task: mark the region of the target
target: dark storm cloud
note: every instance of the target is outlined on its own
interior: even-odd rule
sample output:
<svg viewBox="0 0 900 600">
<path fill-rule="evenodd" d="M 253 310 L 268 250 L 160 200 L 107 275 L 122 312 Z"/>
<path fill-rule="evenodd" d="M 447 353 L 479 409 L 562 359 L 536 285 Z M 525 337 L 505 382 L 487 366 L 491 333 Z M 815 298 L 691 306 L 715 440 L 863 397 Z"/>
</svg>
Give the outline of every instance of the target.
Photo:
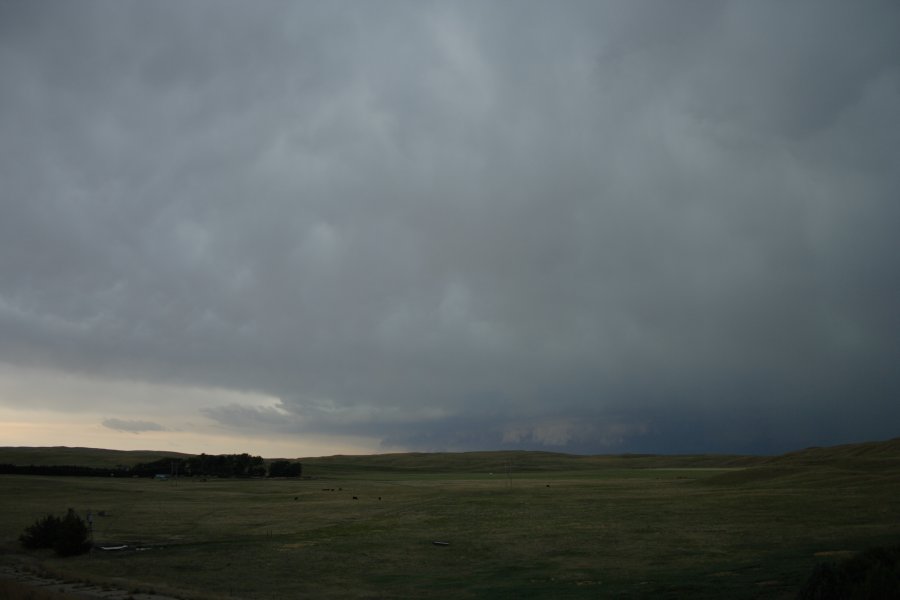
<svg viewBox="0 0 900 600">
<path fill-rule="evenodd" d="M 898 306 L 900 106 L 900 12 L 894 3 L 519 3 L 301 3 L 86 3 L 2 3 L 0 121 L 0 360 L 124 378 L 263 392 L 281 399 L 279 407 L 232 406 L 206 409 L 205 415 L 240 430 L 373 434 L 392 444 L 419 448 L 554 447 L 570 449 L 761 450 L 896 434 Z"/>
</svg>

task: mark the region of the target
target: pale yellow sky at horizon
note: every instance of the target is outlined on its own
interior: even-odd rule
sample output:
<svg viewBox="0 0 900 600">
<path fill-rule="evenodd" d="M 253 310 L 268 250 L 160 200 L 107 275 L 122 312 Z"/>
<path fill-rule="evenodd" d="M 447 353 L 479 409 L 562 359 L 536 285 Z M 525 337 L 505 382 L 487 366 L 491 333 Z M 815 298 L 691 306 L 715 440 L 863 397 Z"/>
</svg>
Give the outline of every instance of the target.
<svg viewBox="0 0 900 600">
<path fill-rule="evenodd" d="M 385 449 L 376 437 L 278 433 L 249 430 L 238 432 L 207 417 L 202 411 L 213 407 L 230 406 L 271 407 L 277 405 L 277 399 L 261 395 L 226 390 L 89 378 L 47 369 L 21 368 L 0 364 L 0 446 L 60 446 L 100 448 L 122 450 L 162 450 L 198 454 L 248 453 L 269 458 L 292 458 L 346 454 L 369 454 L 403 450 Z M 130 424 L 139 429 L 142 424 L 158 429 L 127 431 Z"/>
<path fill-rule="evenodd" d="M 399 451 L 380 448 L 377 439 L 303 435 L 301 439 L 291 439 L 287 437 L 230 435 L 223 433 L 192 431 L 153 431 L 134 433 L 113 430 L 92 419 L 64 419 L 46 415 L 40 418 L 3 409 L 0 413 L 3 431 L 0 435 L 0 447 L 43 447 L 60 446 L 98 448 L 116 450 L 152 450 L 182 452 L 189 454 L 218 454 L 247 453 L 268 458 L 293 458 L 336 455 L 373 454 Z"/>
</svg>

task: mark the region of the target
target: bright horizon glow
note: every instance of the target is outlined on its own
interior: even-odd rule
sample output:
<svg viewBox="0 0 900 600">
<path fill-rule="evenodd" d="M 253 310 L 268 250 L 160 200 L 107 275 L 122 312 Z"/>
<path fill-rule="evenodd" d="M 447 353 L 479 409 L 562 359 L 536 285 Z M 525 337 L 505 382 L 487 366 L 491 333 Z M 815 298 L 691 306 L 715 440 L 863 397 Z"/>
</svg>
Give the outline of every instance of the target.
<svg viewBox="0 0 900 600">
<path fill-rule="evenodd" d="M 70 430 L 80 424 L 45 421 L 40 423 L 26 422 L 12 422 L 3 416 L 4 432 L 0 440 L 0 446 L 11 447 L 77 447 L 126 451 L 168 451 L 189 454 L 233 454 L 246 453 L 267 458 L 306 458 L 336 455 L 362 455 L 387 453 L 392 451 L 365 445 L 366 439 L 323 439 L 319 437 L 298 441 L 284 439 L 262 440 L 257 438 L 207 434 L 186 434 L 175 432 L 155 432 L 151 433 L 108 435 L 103 432 L 103 427 L 86 424 L 82 433 L 74 433 Z"/>
<path fill-rule="evenodd" d="M 296 458 L 342 454 L 370 454 L 404 450 L 400 448 L 385 449 L 375 437 L 237 431 L 215 422 L 203 414 L 203 409 L 240 403 L 261 407 L 277 406 L 277 399 L 255 394 L 183 386 L 150 384 L 141 382 L 101 380 L 44 369 L 20 368 L 0 364 L 0 446 L 48 447 L 53 446 L 84 447 L 120 450 L 156 450 L 198 454 L 219 454 L 246 453 L 268 457 Z M 148 423 L 158 426 L 159 430 L 127 431 L 104 426 L 103 422 Z M 142 412 L 149 406 L 161 411 L 162 418 Z M 4 405 L 2 400 L 17 399 L 16 407 Z"/>
<path fill-rule="evenodd" d="M 78 447 L 125 451 L 138 450 L 178 452 L 188 454 L 230 454 L 245 453 L 271 458 L 295 458 L 337 455 L 362 455 L 405 451 L 400 449 L 390 450 L 378 447 L 378 441 L 364 438 L 304 436 L 302 440 L 293 440 L 286 438 L 262 439 L 258 437 L 229 435 L 210 432 L 175 432 L 169 431 L 134 433 L 116 432 L 88 420 L 58 420 L 46 417 L 40 421 L 2 409 L 0 419 L 3 423 L 3 432 L 0 436 L 0 447 Z"/>
</svg>

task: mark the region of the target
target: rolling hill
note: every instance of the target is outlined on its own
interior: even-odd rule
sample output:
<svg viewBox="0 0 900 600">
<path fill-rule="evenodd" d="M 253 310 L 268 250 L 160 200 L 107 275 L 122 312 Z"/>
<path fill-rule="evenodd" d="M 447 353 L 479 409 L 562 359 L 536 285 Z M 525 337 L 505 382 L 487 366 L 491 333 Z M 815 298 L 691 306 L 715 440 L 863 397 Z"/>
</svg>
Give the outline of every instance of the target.
<svg viewBox="0 0 900 600">
<path fill-rule="evenodd" d="M 130 451 L 77 447 L 56 446 L 58 447 L 0 447 L 0 464 L 10 464 L 20 466 L 26 466 L 30 465 L 41 466 L 69 465 L 100 468 L 122 466 L 133 466 L 137 464 L 151 462 L 164 458 L 185 458 L 192 455 L 175 452 L 146 450 Z"/>
<path fill-rule="evenodd" d="M 696 455 L 655 455 L 633 454 L 607 455 L 576 455 L 561 453 L 533 451 L 494 451 L 378 454 L 374 455 L 343 455 L 301 458 L 305 466 L 330 472 L 357 471 L 407 472 L 414 473 L 431 472 L 440 473 L 489 471 L 501 473 L 506 472 L 577 471 L 610 468 L 719 468 L 750 467 L 785 472 L 812 466 L 826 466 L 838 469 L 873 470 L 900 468 L 900 437 L 891 440 L 809 448 L 775 456 L 753 456 L 708 454 Z M 57 447 L 0 447 L 0 463 L 19 465 L 72 465 L 94 467 L 132 466 L 165 458 L 185 458 L 192 455 L 175 452 L 147 450 L 130 451 L 61 446 Z"/>
</svg>

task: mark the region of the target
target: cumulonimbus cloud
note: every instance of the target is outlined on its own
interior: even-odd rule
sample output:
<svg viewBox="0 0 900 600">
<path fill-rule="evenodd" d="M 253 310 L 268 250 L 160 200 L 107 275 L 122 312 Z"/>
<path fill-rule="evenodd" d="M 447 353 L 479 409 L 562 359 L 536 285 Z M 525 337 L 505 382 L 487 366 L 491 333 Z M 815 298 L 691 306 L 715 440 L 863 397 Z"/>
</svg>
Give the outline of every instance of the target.
<svg viewBox="0 0 900 600">
<path fill-rule="evenodd" d="M 361 3 L 340 11 L 325 3 L 235 3 L 216 9 L 217 27 L 208 28 L 209 3 L 0 3 L 0 43 L 5 85 L 0 88 L 0 157 L 0 251 L 0 361 L 106 378 L 259 393 L 278 404 L 185 402 L 228 431 L 370 435 L 408 448 L 461 449 L 534 445 L 553 448 L 765 451 L 892 434 L 900 413 L 898 279 L 900 184 L 894 159 L 900 152 L 900 10 L 896 2 L 873 2 L 863 11 L 845 1 L 790 3 L 728 2 L 523 4 L 513 9 L 490 3 Z M 70 395 L 58 404 L 171 421 L 146 395 L 130 394 L 128 411 Z M 131 432 L 160 430 L 153 421 L 106 419 L 104 427 Z"/>
</svg>

